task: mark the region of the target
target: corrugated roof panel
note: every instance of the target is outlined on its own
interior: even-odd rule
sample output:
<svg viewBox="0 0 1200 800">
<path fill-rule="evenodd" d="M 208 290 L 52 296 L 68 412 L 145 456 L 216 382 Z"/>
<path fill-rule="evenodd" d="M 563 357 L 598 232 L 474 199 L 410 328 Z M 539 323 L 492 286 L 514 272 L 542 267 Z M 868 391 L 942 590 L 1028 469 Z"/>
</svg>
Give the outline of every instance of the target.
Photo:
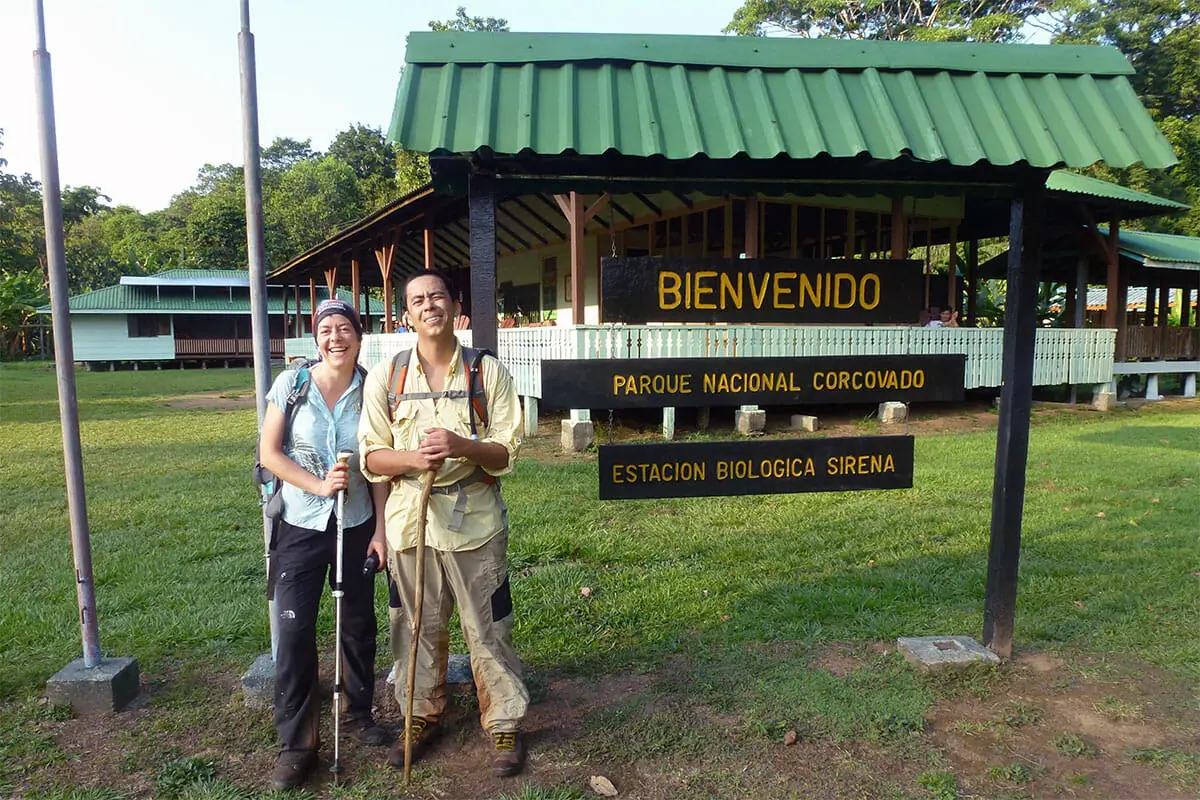
<svg viewBox="0 0 1200 800">
<path fill-rule="evenodd" d="M 767 52 L 727 37 L 686 37 L 701 51 L 689 58 L 678 40 L 662 44 L 657 37 L 598 37 L 617 49 L 603 56 L 589 36 L 519 37 L 509 41 L 473 34 L 427 39 L 413 36 L 389 136 L 404 147 L 422 152 L 463 154 L 486 148 L 500 154 L 599 155 L 614 151 L 628 156 L 685 159 L 700 155 L 722 160 L 744 155 L 754 159 L 870 156 L 884 161 L 902 157 L 967 166 L 982 162 L 1004 166 L 1025 162 L 1033 167 L 1087 166 L 1101 160 L 1118 168 L 1140 163 L 1155 169 L 1176 164 L 1175 156 L 1128 84 L 1128 61 L 1111 49 L 1022 46 L 955 46 L 935 44 L 838 42 L 813 49 L 800 40 L 758 42 Z M 628 58 L 643 51 L 680 55 L 680 62 Z M 570 40 L 591 58 L 569 57 L 564 49 Z M 429 55 L 453 50 L 451 63 L 436 63 Z M 480 54 L 502 55 L 512 61 L 479 62 Z M 817 51 L 839 66 L 818 67 Z M 725 51 L 736 66 L 721 64 L 715 55 Z M 515 44 L 528 40 L 528 58 Z"/>
<path fill-rule="evenodd" d="M 193 297 L 190 289 L 161 289 L 156 292 L 154 287 L 123 285 L 118 284 L 71 297 L 68 304 L 72 313 L 217 313 L 250 314 L 250 302 L 248 293 L 241 296 L 237 293 L 230 299 L 227 290 L 213 291 Z M 282 314 L 284 310 L 283 289 L 272 287 L 268 291 L 268 314 Z M 307 289 L 301 291 L 301 313 L 311 313 Z M 338 290 L 338 297 L 353 304 L 353 292 Z M 295 313 L 294 294 L 288 293 L 288 313 Z M 318 286 L 318 302 L 328 296 L 327 289 Z M 37 309 L 39 313 L 50 313 L 50 306 Z M 209 271 L 196 270 L 191 272 L 204 273 Z M 174 272 L 189 272 L 184 270 L 175 270 Z"/>
<path fill-rule="evenodd" d="M 1064 170 L 1058 170 L 1051 173 L 1046 184 L 1047 190 L 1114 200 L 1160 208 L 1165 210 L 1180 211 L 1188 210 L 1189 206 L 1175 201 L 1131 189 L 1117 184 Z"/>
</svg>

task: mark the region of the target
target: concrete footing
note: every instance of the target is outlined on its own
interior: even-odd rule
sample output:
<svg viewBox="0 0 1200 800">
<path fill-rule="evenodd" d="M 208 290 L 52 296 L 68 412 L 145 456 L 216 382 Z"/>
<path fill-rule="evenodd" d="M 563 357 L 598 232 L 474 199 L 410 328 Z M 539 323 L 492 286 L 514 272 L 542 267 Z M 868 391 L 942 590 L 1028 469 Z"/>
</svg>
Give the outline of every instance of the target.
<svg viewBox="0 0 1200 800">
<path fill-rule="evenodd" d="M 761 432 L 765 429 L 766 417 L 766 412 L 756 408 L 743 408 L 735 411 L 735 429 L 737 433 L 744 435 Z"/>
<path fill-rule="evenodd" d="M 904 403 L 892 401 L 879 403 L 878 412 L 879 419 L 882 424 L 895 424 L 907 422 L 908 408 Z"/>
<path fill-rule="evenodd" d="M 273 707 L 275 672 L 275 665 L 270 652 L 257 657 L 247 671 L 241 677 L 241 684 L 243 692 L 244 703 L 248 708 L 268 709 Z"/>
<path fill-rule="evenodd" d="M 1094 410 L 1105 412 L 1112 410 L 1115 407 L 1117 400 L 1116 392 L 1112 391 L 1108 384 L 1101 384 L 1094 393 L 1092 397 L 1091 406 Z"/>
<path fill-rule="evenodd" d="M 897 641 L 900 651 L 908 661 L 927 671 L 941 670 L 947 668 L 960 668 L 979 663 L 988 664 L 997 664 L 1001 661 L 998 655 L 967 636 L 927 636 L 925 637 L 900 637 Z"/>
<path fill-rule="evenodd" d="M 531 396 L 524 397 L 524 435 L 528 437 L 537 436 L 538 424 L 539 399 Z"/>
<path fill-rule="evenodd" d="M 791 415 L 791 429 L 799 431 L 814 432 L 819 429 L 819 420 L 816 416 L 808 415 Z"/>
<path fill-rule="evenodd" d="M 561 441 L 562 449 L 567 452 L 582 452 L 594 443 L 594 426 L 590 420 L 561 420 Z"/>
<path fill-rule="evenodd" d="M 1197 373 L 1189 373 L 1184 376 L 1183 383 L 1183 397 L 1188 398 L 1192 398 L 1196 397 L 1197 381 Z"/>
<path fill-rule="evenodd" d="M 1147 400 L 1160 400 L 1164 399 L 1159 390 L 1159 376 L 1156 374 L 1151 374 L 1147 376 L 1146 392 L 1145 396 Z"/>
<path fill-rule="evenodd" d="M 103 714 L 121 710 L 136 698 L 139 692 L 139 668 L 135 658 L 103 658 L 96 667 L 86 667 L 83 658 L 73 660 L 46 683 L 46 696 L 53 705 L 69 705 L 75 715 Z"/>
<path fill-rule="evenodd" d="M 662 421 L 662 431 L 663 439 L 667 441 L 672 441 L 675 437 L 676 411 L 675 407 L 664 407 L 662 411 L 663 416 Z"/>
</svg>

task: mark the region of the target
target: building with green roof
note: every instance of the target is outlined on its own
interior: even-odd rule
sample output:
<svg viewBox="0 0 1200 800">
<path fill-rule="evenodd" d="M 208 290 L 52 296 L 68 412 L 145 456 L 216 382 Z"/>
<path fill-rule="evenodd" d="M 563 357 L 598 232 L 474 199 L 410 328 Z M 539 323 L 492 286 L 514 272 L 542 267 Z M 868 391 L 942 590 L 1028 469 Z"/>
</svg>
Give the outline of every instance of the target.
<svg viewBox="0 0 1200 800">
<path fill-rule="evenodd" d="M 75 360 L 86 363 L 199 362 L 249 363 L 252 358 L 248 272 L 240 270 L 171 269 L 149 276 L 121 276 L 119 283 L 69 298 Z M 268 306 L 272 357 L 283 358 L 285 334 L 311 331 L 311 294 L 316 293 L 317 302 L 330 296 L 327 288 L 286 292 L 282 285 L 269 285 Z M 51 314 L 49 305 L 36 309 L 41 314 Z M 349 292 L 338 292 L 348 302 L 354 300 Z"/>
</svg>

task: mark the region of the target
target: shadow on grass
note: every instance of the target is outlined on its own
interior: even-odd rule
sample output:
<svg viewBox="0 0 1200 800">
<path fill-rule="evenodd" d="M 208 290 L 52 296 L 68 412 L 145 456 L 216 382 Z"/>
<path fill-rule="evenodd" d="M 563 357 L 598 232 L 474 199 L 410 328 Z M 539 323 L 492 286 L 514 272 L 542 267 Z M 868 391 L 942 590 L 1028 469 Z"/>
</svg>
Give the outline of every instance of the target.
<svg viewBox="0 0 1200 800">
<path fill-rule="evenodd" d="M 1179 427 L 1131 425 L 1113 430 L 1092 431 L 1078 435 L 1076 439 L 1084 443 L 1135 448 L 1167 449 L 1200 452 L 1200 437 L 1196 437 L 1194 431 Z"/>
</svg>

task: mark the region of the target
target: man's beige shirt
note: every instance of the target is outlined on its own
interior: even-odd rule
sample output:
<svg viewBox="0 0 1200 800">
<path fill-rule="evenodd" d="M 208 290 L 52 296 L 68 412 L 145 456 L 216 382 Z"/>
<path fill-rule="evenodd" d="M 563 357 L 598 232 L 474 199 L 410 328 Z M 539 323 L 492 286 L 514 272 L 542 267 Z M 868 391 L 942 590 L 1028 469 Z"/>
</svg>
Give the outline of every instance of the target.
<svg viewBox="0 0 1200 800">
<path fill-rule="evenodd" d="M 441 427 L 469 439 L 470 427 L 467 399 L 405 400 L 398 404 L 394 420 L 390 419 L 387 395 L 391 358 L 375 366 L 369 373 L 363 390 L 363 408 L 358 435 L 364 475 L 371 482 L 385 482 L 391 478 L 368 471 L 365 457 L 374 450 L 385 449 L 416 451 L 428 428 Z M 458 492 L 436 493 L 431 496 L 426 534 L 426 545 L 442 551 L 473 550 L 485 544 L 507 528 L 506 511 L 496 486 L 479 482 L 465 487 L 469 503 L 459 532 L 448 530 Z M 511 375 L 496 359 L 488 357 L 482 363 L 489 424 L 485 429 L 477 419 L 480 441 L 503 445 L 510 455 L 506 469 L 487 472 L 498 477 L 511 471 L 521 445 L 521 415 L 518 396 Z M 418 473 L 394 481 L 385 507 L 387 541 L 392 550 L 415 548 L 419 499 Z M 434 487 L 450 486 L 470 476 L 478 466 L 462 459 L 448 459 L 436 475 Z M 414 348 L 411 354 L 403 394 L 432 392 Z M 445 391 L 467 390 L 461 345 L 453 356 L 445 384 Z"/>
</svg>

